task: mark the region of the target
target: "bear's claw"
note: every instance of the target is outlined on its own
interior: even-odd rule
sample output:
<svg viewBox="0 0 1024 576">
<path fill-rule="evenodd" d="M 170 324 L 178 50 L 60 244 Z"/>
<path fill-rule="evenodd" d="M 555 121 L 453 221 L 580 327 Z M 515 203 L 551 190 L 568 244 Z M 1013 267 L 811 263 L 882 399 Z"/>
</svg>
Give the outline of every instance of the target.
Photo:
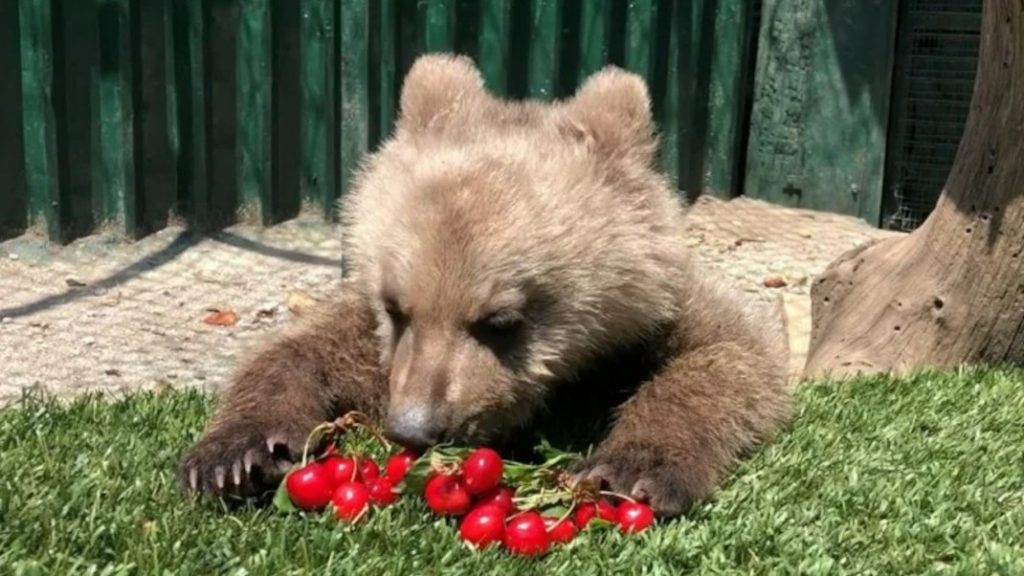
<svg viewBox="0 0 1024 576">
<path fill-rule="evenodd" d="M 598 480 L 603 489 L 649 504 L 657 515 L 663 517 L 677 516 L 688 511 L 694 502 L 696 491 L 690 476 L 682 466 L 660 456 L 658 448 L 632 447 L 625 449 L 600 450 L 574 467 L 571 472 L 576 480 Z"/>
<path fill-rule="evenodd" d="M 179 483 L 184 491 L 190 493 L 243 498 L 257 496 L 274 489 L 293 462 L 300 458 L 305 436 L 300 433 L 261 433 L 251 422 L 243 422 L 236 425 L 226 424 L 216 426 L 206 432 L 182 459 L 179 471 Z"/>
</svg>

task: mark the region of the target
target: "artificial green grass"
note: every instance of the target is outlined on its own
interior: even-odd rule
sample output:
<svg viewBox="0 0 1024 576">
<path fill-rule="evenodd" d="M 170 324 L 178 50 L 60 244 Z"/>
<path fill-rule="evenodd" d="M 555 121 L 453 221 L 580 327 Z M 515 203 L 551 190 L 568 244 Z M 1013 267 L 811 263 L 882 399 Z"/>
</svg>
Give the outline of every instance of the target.
<svg viewBox="0 0 1024 576">
<path fill-rule="evenodd" d="M 32 398 L 0 413 L 0 573 L 29 574 L 425 574 L 769 573 L 792 574 L 918 574 L 923 573 L 1024 574 L 1024 371 L 976 370 L 947 375 L 925 374 L 897 382 L 882 378 L 803 385 L 798 394 L 798 416 L 793 428 L 781 440 L 748 460 L 713 500 L 686 517 L 628 539 L 615 533 L 589 534 L 539 560 L 515 559 L 497 550 L 475 554 L 461 545 L 451 524 L 432 519 L 418 499 L 407 499 L 389 509 L 374 512 L 367 523 L 348 531 L 325 516 L 305 519 L 252 508 L 231 511 L 219 503 L 186 501 L 174 488 L 173 474 L 180 452 L 195 438 L 211 408 L 211 398 L 194 392 L 144 393 L 116 403 L 84 398 L 66 406 Z"/>
</svg>

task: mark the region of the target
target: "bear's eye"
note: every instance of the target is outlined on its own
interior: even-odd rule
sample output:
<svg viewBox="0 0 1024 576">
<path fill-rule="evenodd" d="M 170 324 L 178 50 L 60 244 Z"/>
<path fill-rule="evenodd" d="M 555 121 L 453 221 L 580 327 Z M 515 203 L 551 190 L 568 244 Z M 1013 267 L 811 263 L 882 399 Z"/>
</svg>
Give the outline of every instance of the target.
<svg viewBox="0 0 1024 576">
<path fill-rule="evenodd" d="M 472 336 L 486 345 L 497 346 L 508 345 L 518 336 L 525 321 L 524 317 L 520 312 L 513 310 L 503 310 L 488 315 L 478 320 L 471 325 L 470 332 Z"/>
<path fill-rule="evenodd" d="M 408 317 L 395 300 L 390 298 L 384 299 L 384 305 L 385 311 L 395 326 L 402 326 L 406 324 L 408 320 Z"/>
</svg>

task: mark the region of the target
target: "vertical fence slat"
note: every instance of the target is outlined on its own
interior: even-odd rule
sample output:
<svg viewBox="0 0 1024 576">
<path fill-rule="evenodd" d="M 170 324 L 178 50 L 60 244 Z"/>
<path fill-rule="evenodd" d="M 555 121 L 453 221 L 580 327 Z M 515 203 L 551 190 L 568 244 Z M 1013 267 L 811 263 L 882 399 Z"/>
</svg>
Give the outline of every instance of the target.
<svg viewBox="0 0 1024 576">
<path fill-rule="evenodd" d="M 53 39 L 55 71 L 53 87 L 57 136 L 58 177 L 61 197 L 60 208 L 64 242 L 89 234 L 95 225 L 94 209 L 101 199 L 98 190 L 100 167 L 98 134 L 92 130 L 94 123 L 98 118 L 97 92 L 94 80 L 98 58 L 98 29 L 97 8 L 95 2 L 79 2 L 59 0 L 53 4 L 54 32 Z"/>
<path fill-rule="evenodd" d="M 739 193 L 741 189 L 743 168 L 741 164 L 743 156 L 744 136 L 744 116 L 746 105 L 746 96 L 753 81 L 749 76 L 753 54 L 752 45 L 756 31 L 753 26 L 753 8 L 750 2 L 719 3 L 714 20 L 713 55 L 709 80 L 708 119 L 708 135 L 706 145 L 707 162 L 704 172 L 703 192 L 722 197 L 728 197 Z"/>
<path fill-rule="evenodd" d="M 134 236 L 138 223 L 136 217 L 136 192 L 134 184 L 134 152 L 132 122 L 133 115 L 132 88 L 130 4 L 129 0 L 101 0 L 99 4 L 99 98 L 100 102 L 99 123 L 102 164 L 102 204 L 100 211 L 104 218 L 120 220 L 123 229 L 129 236 Z"/>
<path fill-rule="evenodd" d="M 379 132 L 381 140 L 388 138 L 393 128 L 396 104 L 397 75 L 398 33 L 398 21 L 395 0 L 380 0 L 379 5 L 380 24 L 379 29 L 379 74 L 378 78 L 379 104 Z"/>
<path fill-rule="evenodd" d="M 168 86 L 172 76 L 168 66 L 167 11 L 164 2 L 137 2 L 133 7 L 133 98 L 136 189 L 136 209 L 138 220 L 138 233 L 147 233 L 165 226 L 177 196 L 177 168 L 170 129 L 172 100 L 169 96 Z"/>
<path fill-rule="evenodd" d="M 272 84 L 270 0 L 242 0 L 240 4 L 239 23 L 238 68 L 238 112 L 239 148 L 241 167 L 240 175 L 242 210 L 248 218 L 258 213 L 262 222 L 269 223 L 273 220 L 271 208 L 271 144 L 270 140 L 272 121 L 271 112 Z"/>
<path fill-rule="evenodd" d="M 54 241 L 61 241 L 60 198 L 57 164 L 56 123 L 54 115 L 53 88 L 54 63 L 53 57 L 51 0 L 22 0 L 19 15 L 21 26 L 23 101 L 25 138 L 24 142 L 29 200 L 30 223 L 42 223 L 49 238 Z"/>
<path fill-rule="evenodd" d="M 222 226 L 233 222 L 241 199 L 240 188 L 239 113 L 242 109 L 239 102 L 239 72 L 238 49 L 240 30 L 240 7 L 237 1 L 205 0 L 203 4 L 204 13 L 203 30 L 203 66 L 205 93 L 206 158 L 209 226 Z"/>
<path fill-rule="evenodd" d="M 0 70 L 5 76 L 0 82 L 0 112 L 0 179 L 3 183 L 3 189 L 0 193 L 0 240 L 19 234 L 27 227 L 27 189 L 25 169 L 22 118 L 22 95 L 19 22 L 17 2 L 1 2 L 0 7 Z"/>
<path fill-rule="evenodd" d="M 479 63 L 483 77 L 488 88 L 498 95 L 508 95 L 508 72 L 511 29 L 511 16 L 512 0 L 494 0 L 486 3 L 481 7 L 481 16 L 479 50 Z"/>
<path fill-rule="evenodd" d="M 335 133 L 338 129 L 334 120 L 334 102 L 336 77 L 334 73 L 334 65 L 337 55 L 334 49 L 337 30 L 335 0 L 303 0 L 304 10 L 302 39 L 302 87 L 303 190 L 304 195 L 315 203 L 326 214 L 330 214 L 333 201 L 336 196 L 336 172 Z"/>
<path fill-rule="evenodd" d="M 604 66 L 609 60 L 609 47 L 611 19 L 612 12 L 611 2 L 607 1 L 594 2 L 590 1 L 582 1 L 579 43 L 580 45 L 580 69 L 578 82 L 582 83 L 591 75 Z"/>
<path fill-rule="evenodd" d="M 529 49 L 528 95 L 535 98 L 550 99 L 555 96 L 559 75 L 562 4 L 561 0 L 531 0 L 531 39 Z"/>
<path fill-rule="evenodd" d="M 649 81 L 651 77 L 652 67 L 652 42 L 657 14 L 655 0 L 633 0 L 629 3 L 626 26 L 625 67 L 630 70 L 639 74 Z M 699 1 L 695 1 L 687 4 L 699 4 Z"/>
<path fill-rule="evenodd" d="M 301 41 L 302 4 L 295 0 L 272 0 L 271 5 L 271 109 L 271 176 L 270 205 L 263 210 L 268 213 L 271 222 L 278 222 L 298 214 L 300 206 L 302 148 Z"/>
<path fill-rule="evenodd" d="M 660 149 L 662 169 L 671 182 L 678 188 L 680 184 L 679 176 L 680 170 L 680 141 L 679 137 L 680 123 L 679 107 L 680 103 L 679 92 L 681 79 L 680 66 L 680 28 L 674 12 L 681 8 L 671 0 L 665 0 L 659 11 L 659 17 L 668 21 L 669 37 L 667 41 L 665 83 L 659 87 L 662 92 L 658 118 L 661 130 Z"/>
<path fill-rule="evenodd" d="M 455 30 L 456 20 L 455 15 L 456 0 L 426 0 L 423 17 L 424 35 L 424 51 L 429 52 L 445 52 L 450 51 L 454 48 L 455 40 Z"/>
<path fill-rule="evenodd" d="M 205 75 L 204 31 L 206 24 L 203 11 L 203 0 L 187 0 L 173 2 L 176 86 L 177 90 L 179 154 L 178 165 L 179 205 L 193 227 L 200 230 L 206 230 L 211 224 L 210 209 L 210 193 L 207 168 L 206 96 L 209 91 L 204 81 Z"/>
<path fill-rule="evenodd" d="M 341 152 L 341 186 L 342 194 L 346 194 L 351 184 L 351 178 L 358 166 L 359 161 L 369 148 L 369 128 L 368 124 L 369 96 L 369 59 L 368 36 L 369 16 L 367 4 L 361 0 L 342 0 L 342 18 L 340 59 L 341 71 L 341 91 L 339 116 L 342 130 Z"/>
</svg>

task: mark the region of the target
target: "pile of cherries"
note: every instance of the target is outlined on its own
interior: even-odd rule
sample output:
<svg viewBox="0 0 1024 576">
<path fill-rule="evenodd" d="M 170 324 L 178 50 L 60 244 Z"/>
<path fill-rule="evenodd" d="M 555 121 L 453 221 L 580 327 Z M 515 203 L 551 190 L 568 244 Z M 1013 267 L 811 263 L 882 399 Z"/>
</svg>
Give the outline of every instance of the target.
<svg viewBox="0 0 1024 576">
<path fill-rule="evenodd" d="M 459 534 L 462 540 L 477 549 L 500 545 L 513 554 L 532 556 L 544 555 L 553 545 L 571 542 L 581 530 L 594 526 L 615 527 L 626 534 L 644 531 L 654 523 L 654 514 L 649 506 L 626 497 L 575 484 L 551 462 L 540 467 L 505 461 L 494 449 L 483 447 L 454 454 L 437 449 L 422 456 L 406 449 L 390 456 L 381 468 L 371 457 L 341 454 L 332 442 L 320 457 L 308 461 L 288 474 L 275 500 L 279 508 L 315 512 L 331 507 L 336 519 L 354 524 L 366 515 L 372 506 L 385 507 L 395 502 L 403 492 L 420 492 L 430 510 L 440 517 L 459 518 Z M 356 424 L 366 427 L 359 419 L 348 415 L 322 428 L 335 435 Z M 620 502 L 616 507 L 606 496 L 618 498 Z M 517 481 L 519 488 L 511 487 L 510 479 Z"/>
</svg>

